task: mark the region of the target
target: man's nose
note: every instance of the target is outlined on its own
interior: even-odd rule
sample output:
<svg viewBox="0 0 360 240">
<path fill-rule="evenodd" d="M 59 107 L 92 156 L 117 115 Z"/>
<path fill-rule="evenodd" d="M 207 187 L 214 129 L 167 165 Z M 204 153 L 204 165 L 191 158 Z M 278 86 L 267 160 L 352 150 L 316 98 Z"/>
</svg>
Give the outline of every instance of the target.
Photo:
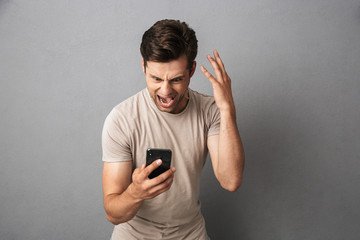
<svg viewBox="0 0 360 240">
<path fill-rule="evenodd" d="M 171 94 L 172 90 L 171 85 L 168 81 L 163 81 L 163 83 L 161 87 L 161 94 L 166 96 Z"/>
</svg>

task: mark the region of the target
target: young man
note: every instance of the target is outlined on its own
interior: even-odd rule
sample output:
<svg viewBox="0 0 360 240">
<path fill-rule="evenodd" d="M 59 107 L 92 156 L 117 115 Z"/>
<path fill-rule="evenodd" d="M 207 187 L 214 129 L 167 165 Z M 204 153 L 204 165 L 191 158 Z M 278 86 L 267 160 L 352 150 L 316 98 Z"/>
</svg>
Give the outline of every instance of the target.
<svg viewBox="0 0 360 240">
<path fill-rule="evenodd" d="M 148 87 L 116 106 L 106 118 L 102 135 L 103 157 L 103 183 L 104 205 L 107 219 L 115 225 L 111 240 L 128 239 L 208 239 L 204 220 L 200 210 L 199 196 L 200 174 L 209 150 L 215 175 L 222 187 L 233 192 L 241 185 L 244 162 L 244 152 L 236 124 L 235 106 L 231 90 L 231 82 L 217 51 L 214 51 L 214 57 L 207 56 L 215 72 L 215 78 L 202 65 L 201 70 L 213 85 L 214 97 L 201 94 L 189 89 L 190 80 L 196 69 L 197 41 L 195 33 L 186 23 L 174 20 L 163 20 L 157 22 L 144 33 L 141 44 L 142 66 Z M 172 153 L 171 168 L 157 177 L 149 179 L 149 174 L 161 165 L 161 160 L 155 161 L 150 165 L 145 166 L 147 148 L 171 149 Z"/>
</svg>

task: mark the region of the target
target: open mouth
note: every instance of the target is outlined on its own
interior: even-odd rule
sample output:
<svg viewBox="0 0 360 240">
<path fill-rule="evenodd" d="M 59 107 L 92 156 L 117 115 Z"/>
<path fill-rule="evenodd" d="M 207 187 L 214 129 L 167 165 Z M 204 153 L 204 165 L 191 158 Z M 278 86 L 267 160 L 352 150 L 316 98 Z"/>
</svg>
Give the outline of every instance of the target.
<svg viewBox="0 0 360 240">
<path fill-rule="evenodd" d="M 171 107 L 175 101 L 174 102 L 174 97 L 169 97 L 165 98 L 158 96 L 157 95 L 159 102 L 160 106 L 166 108 Z"/>
</svg>

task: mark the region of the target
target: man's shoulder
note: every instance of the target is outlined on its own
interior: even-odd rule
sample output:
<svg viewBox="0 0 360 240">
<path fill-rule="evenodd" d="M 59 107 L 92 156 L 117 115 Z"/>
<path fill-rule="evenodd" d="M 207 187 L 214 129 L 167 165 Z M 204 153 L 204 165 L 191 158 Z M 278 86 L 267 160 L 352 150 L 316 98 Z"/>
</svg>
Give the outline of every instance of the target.
<svg viewBox="0 0 360 240">
<path fill-rule="evenodd" d="M 141 104 L 144 104 L 146 99 L 145 94 L 146 96 L 146 89 L 144 89 L 129 97 L 114 107 L 114 110 L 118 111 L 123 112 L 131 111 L 139 107 L 141 107 Z"/>
<path fill-rule="evenodd" d="M 197 92 L 197 91 L 190 89 L 190 93 L 194 103 L 195 103 L 195 105 L 201 108 L 208 108 L 212 105 L 215 104 L 215 101 L 213 96 L 206 94 Z"/>
<path fill-rule="evenodd" d="M 137 114 L 142 111 L 146 106 L 146 89 L 144 89 L 129 97 L 115 106 L 111 111 L 108 116 L 109 117 L 115 120 L 120 121 L 128 121 L 129 119 L 133 119 L 137 118 Z"/>
</svg>

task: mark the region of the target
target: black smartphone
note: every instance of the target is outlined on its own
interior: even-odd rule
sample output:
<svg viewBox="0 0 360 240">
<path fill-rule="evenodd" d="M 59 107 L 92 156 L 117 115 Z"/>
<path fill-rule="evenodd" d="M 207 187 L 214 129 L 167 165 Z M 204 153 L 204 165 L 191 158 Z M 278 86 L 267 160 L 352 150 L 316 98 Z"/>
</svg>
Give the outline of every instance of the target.
<svg viewBox="0 0 360 240">
<path fill-rule="evenodd" d="M 152 172 L 149 176 L 150 180 L 151 179 L 170 169 L 172 152 L 170 149 L 159 149 L 149 148 L 151 149 L 147 149 L 146 162 L 146 166 L 150 165 L 153 161 L 160 159 L 162 160 L 162 164 Z"/>
</svg>

